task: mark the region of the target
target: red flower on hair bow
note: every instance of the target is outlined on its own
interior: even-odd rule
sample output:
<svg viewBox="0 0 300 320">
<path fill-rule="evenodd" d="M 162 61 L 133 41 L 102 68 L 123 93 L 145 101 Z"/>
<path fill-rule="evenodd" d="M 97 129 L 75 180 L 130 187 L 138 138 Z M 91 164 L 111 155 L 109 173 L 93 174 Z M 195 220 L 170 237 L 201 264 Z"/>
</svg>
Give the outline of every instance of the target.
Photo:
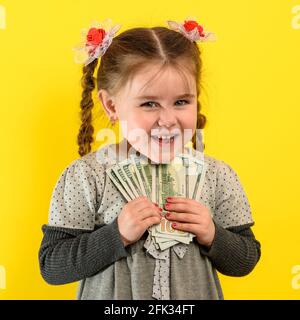
<svg viewBox="0 0 300 320">
<path fill-rule="evenodd" d="M 86 37 L 87 43 L 87 45 L 94 45 L 96 46 L 100 44 L 104 38 L 106 33 L 104 29 L 100 28 L 100 29 L 93 27 L 94 28 L 90 28 L 88 33 Z"/>
<path fill-rule="evenodd" d="M 104 54 L 112 42 L 113 37 L 117 32 L 120 29 L 121 25 L 112 25 L 112 19 L 107 19 L 100 23 L 93 21 L 89 29 L 82 29 L 82 35 L 83 39 L 81 43 L 72 49 L 76 52 L 74 60 L 78 63 L 84 63 L 85 66 Z"/>
<path fill-rule="evenodd" d="M 170 28 L 176 31 L 178 31 L 188 38 L 189 40 L 194 41 L 203 41 L 216 40 L 216 37 L 214 33 L 210 32 L 204 32 L 204 29 L 202 25 L 198 24 L 198 23 L 195 18 L 185 19 L 184 23 L 179 23 L 174 21 L 170 21 L 168 20 L 167 22 Z"/>
<path fill-rule="evenodd" d="M 204 37 L 206 35 L 203 32 L 203 27 L 197 23 L 198 22 L 191 20 L 187 20 L 189 21 L 185 21 L 184 25 L 183 25 L 186 31 L 189 32 L 196 28 L 197 28 L 198 32 L 200 36 L 200 37 Z"/>
</svg>

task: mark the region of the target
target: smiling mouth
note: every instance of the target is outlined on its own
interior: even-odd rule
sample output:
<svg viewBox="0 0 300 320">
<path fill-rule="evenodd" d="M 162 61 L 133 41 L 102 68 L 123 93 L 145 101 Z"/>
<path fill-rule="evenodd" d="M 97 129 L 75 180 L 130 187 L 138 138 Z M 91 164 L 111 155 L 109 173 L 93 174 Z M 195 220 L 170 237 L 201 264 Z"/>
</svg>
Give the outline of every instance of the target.
<svg viewBox="0 0 300 320">
<path fill-rule="evenodd" d="M 174 143 L 174 141 L 178 136 L 178 134 L 170 136 L 157 136 L 159 135 L 155 136 L 151 136 L 151 137 L 153 140 L 161 145 L 167 145 L 173 143 Z"/>
</svg>

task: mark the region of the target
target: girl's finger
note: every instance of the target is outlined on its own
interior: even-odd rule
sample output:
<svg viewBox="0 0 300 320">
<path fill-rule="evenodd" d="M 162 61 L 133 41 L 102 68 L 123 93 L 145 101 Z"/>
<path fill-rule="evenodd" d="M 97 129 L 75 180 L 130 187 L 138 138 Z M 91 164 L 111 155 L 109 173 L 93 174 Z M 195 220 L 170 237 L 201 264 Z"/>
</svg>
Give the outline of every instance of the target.
<svg viewBox="0 0 300 320">
<path fill-rule="evenodd" d="M 142 224 L 144 227 L 146 229 L 155 224 L 159 224 L 161 219 L 159 217 L 153 216 L 151 216 L 147 218 L 142 221 Z"/>
<path fill-rule="evenodd" d="M 166 203 L 164 206 L 166 210 L 171 211 L 181 212 L 192 213 L 200 215 L 201 213 L 201 207 L 198 206 L 193 204 L 193 205 L 185 203 Z"/>
<path fill-rule="evenodd" d="M 179 230 L 189 232 L 195 234 L 196 234 L 197 231 L 198 230 L 196 229 L 200 227 L 196 224 L 189 223 L 177 222 L 172 222 L 171 227 L 177 230 Z"/>
<path fill-rule="evenodd" d="M 179 197 L 167 197 L 166 199 L 167 203 L 185 203 L 189 205 L 200 206 L 200 207 L 204 207 L 204 206 L 201 202 L 194 199 Z"/>
<path fill-rule="evenodd" d="M 142 220 L 148 219 L 149 217 L 153 217 L 162 218 L 162 217 L 157 210 L 156 210 L 152 208 L 147 208 L 149 207 L 142 209 L 139 213 L 139 219 Z"/>
<path fill-rule="evenodd" d="M 187 198 L 183 197 L 169 196 L 167 198 L 166 196 L 166 201 L 169 202 L 179 203 L 182 202 L 184 203 L 189 201 L 190 200 L 194 200 L 192 199 Z"/>
<path fill-rule="evenodd" d="M 157 207 L 147 198 L 142 201 L 138 201 L 134 203 L 132 202 L 131 201 L 131 205 L 133 205 L 136 211 L 140 211 L 146 208 L 153 209 L 154 209 L 158 211 L 158 207 Z"/>
<path fill-rule="evenodd" d="M 196 200 L 188 198 L 182 197 L 176 197 L 172 196 L 174 197 L 166 197 L 166 201 L 169 202 L 178 203 L 182 202 L 183 203 L 188 203 L 197 202 Z"/>
<path fill-rule="evenodd" d="M 198 224 L 201 222 L 198 215 L 190 213 L 189 213 L 170 212 L 169 212 L 165 214 L 166 219 L 176 223 L 177 222 L 182 222 Z"/>
</svg>

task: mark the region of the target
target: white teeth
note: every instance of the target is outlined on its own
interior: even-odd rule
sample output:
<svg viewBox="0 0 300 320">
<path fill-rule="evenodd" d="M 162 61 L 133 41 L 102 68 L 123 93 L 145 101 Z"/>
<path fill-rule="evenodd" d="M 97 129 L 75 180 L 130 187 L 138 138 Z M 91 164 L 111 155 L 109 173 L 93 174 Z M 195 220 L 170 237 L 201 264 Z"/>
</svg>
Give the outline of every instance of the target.
<svg viewBox="0 0 300 320">
<path fill-rule="evenodd" d="M 176 135 L 169 136 L 165 135 L 155 135 L 154 137 L 154 135 L 151 137 L 157 140 L 161 140 L 164 143 L 171 143 L 172 140 L 170 139 L 175 139 Z"/>
<path fill-rule="evenodd" d="M 160 139 L 166 140 L 170 140 L 173 136 L 172 137 L 170 136 L 155 136 L 155 138 Z"/>
<path fill-rule="evenodd" d="M 155 136 L 151 136 L 158 139 L 170 139 L 176 136 L 173 135 L 171 136 L 162 135 L 159 135 Z"/>
</svg>

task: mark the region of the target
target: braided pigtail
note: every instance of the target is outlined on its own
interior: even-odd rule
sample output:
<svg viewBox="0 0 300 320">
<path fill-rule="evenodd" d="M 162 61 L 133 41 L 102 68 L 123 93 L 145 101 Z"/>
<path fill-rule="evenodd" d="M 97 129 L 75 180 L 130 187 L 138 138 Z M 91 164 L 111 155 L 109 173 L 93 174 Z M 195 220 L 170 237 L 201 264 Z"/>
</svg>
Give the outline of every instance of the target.
<svg viewBox="0 0 300 320">
<path fill-rule="evenodd" d="M 197 111 L 198 109 L 197 118 L 196 129 L 202 129 L 205 127 L 206 121 L 206 116 L 200 112 L 201 109 L 199 101 L 197 103 Z M 196 134 L 198 133 L 195 133 L 192 139 L 193 148 L 196 149 L 200 146 L 202 149 L 202 145 L 203 141 L 196 141 L 200 138 L 202 139 L 203 138 Z M 203 144 L 203 151 L 205 148 L 205 144 Z"/>
<path fill-rule="evenodd" d="M 81 109 L 80 114 L 81 124 L 77 138 L 77 143 L 79 147 L 78 152 L 80 156 L 83 156 L 91 151 L 91 146 L 90 144 L 94 141 L 93 137 L 94 129 L 92 123 L 92 110 L 94 103 L 92 97 L 92 92 L 95 87 L 95 79 L 93 75 L 99 59 L 95 59 L 95 60 L 86 66 L 83 67 L 83 75 L 81 79 L 81 83 L 83 90 L 82 94 L 82 98 L 80 104 Z"/>
</svg>

